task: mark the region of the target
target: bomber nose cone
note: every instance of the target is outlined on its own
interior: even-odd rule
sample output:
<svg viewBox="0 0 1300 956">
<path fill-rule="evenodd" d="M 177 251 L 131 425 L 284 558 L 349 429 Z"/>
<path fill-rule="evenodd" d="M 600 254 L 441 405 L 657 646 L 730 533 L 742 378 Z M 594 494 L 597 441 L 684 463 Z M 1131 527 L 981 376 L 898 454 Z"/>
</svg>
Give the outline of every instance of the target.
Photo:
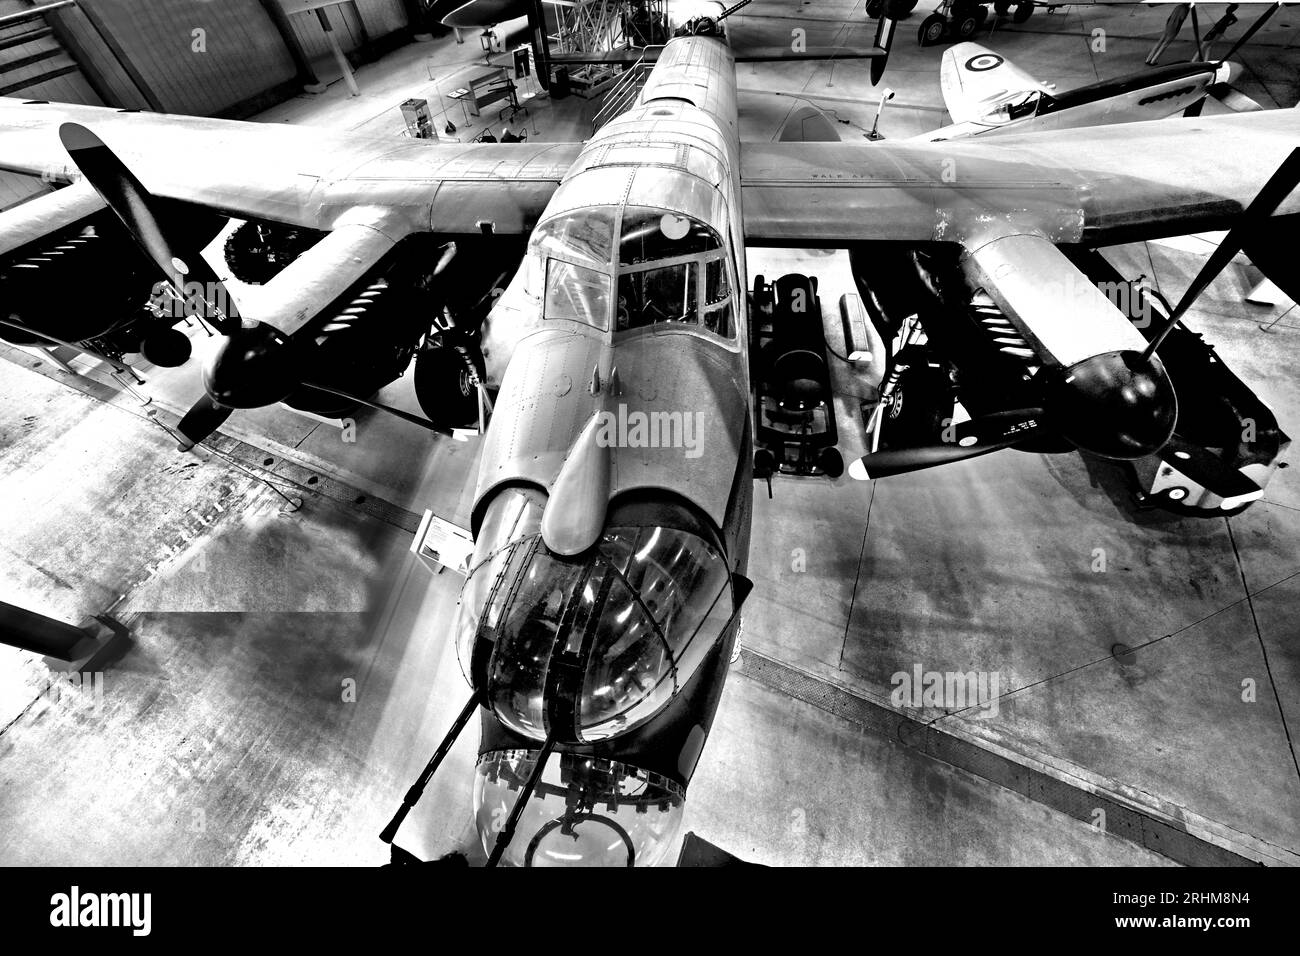
<svg viewBox="0 0 1300 956">
<path fill-rule="evenodd" d="M 246 409 L 263 407 L 282 400 L 293 391 L 297 383 L 295 352 L 286 336 L 271 325 L 259 324 L 251 328 L 241 328 L 232 334 L 205 371 L 204 384 L 211 399 L 227 408 Z"/>
<path fill-rule="evenodd" d="M 1145 360 L 1137 351 L 1118 351 L 1091 357 L 1061 372 L 1049 386 L 1046 397 L 1046 408 L 1062 435 L 1079 448 L 1100 456 L 1115 459 L 1136 459 L 1155 453 L 1170 439 L 1177 419 L 1177 399 L 1171 382 L 1157 355 Z"/>
</svg>

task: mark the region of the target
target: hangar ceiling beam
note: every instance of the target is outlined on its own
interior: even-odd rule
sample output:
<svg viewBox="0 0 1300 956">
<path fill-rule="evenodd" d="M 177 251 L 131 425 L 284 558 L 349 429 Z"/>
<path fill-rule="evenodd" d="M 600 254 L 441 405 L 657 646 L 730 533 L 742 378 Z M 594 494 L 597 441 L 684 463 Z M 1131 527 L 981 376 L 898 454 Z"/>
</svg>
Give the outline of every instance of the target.
<svg viewBox="0 0 1300 956">
<path fill-rule="evenodd" d="M 73 15 L 74 11 L 80 13 L 149 108 L 156 112 L 166 112 L 161 100 L 121 45 L 106 26 L 102 16 L 94 8 L 92 3 L 75 0 L 63 0 L 25 12 L 45 14 L 52 13 L 57 14 L 48 21 L 62 45 L 67 49 L 106 104 L 130 107 L 131 103 L 115 102 L 118 98 L 111 95 L 111 87 L 95 66 L 95 61 L 62 18 Z"/>
</svg>

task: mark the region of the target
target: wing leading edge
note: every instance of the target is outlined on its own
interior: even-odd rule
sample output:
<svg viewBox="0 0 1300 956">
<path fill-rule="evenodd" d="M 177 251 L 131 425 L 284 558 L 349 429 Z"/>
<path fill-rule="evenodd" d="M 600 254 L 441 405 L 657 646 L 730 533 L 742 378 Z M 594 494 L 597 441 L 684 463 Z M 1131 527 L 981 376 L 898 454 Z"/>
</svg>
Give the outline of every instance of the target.
<svg viewBox="0 0 1300 956">
<path fill-rule="evenodd" d="M 384 210 L 383 220 L 395 239 L 412 232 L 476 233 L 489 222 L 499 234 L 528 231 L 581 149 L 581 144 L 451 144 L 369 137 L 305 127 L 176 116 L 0 98 L 0 169 L 71 183 L 79 175 L 59 139 L 58 128 L 71 121 L 93 130 L 127 162 L 154 196 L 198 204 L 234 217 L 265 219 L 329 232 L 359 207 Z"/>
<path fill-rule="evenodd" d="M 834 246 L 865 241 L 970 241 L 984 235 L 1034 233 L 1058 243 L 1081 243 L 1097 246 L 1228 228 L 1300 140 L 1300 116 L 1292 109 L 1259 113 L 1165 120 L 1105 127 L 999 136 L 995 142 L 768 143 L 743 146 L 742 179 L 746 240 L 757 245 Z M 1300 213 L 1300 195 L 1284 201 L 1274 215 Z"/>
</svg>

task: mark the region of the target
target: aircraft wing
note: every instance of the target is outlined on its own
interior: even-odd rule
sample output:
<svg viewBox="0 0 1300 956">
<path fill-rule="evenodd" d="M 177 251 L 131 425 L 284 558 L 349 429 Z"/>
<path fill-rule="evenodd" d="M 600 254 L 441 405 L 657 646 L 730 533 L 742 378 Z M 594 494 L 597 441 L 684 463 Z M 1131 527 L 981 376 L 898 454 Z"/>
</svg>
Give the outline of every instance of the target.
<svg viewBox="0 0 1300 956">
<path fill-rule="evenodd" d="M 506 144 L 447 144 L 392 137 L 370 138 L 307 127 L 239 122 L 0 98 L 0 169 L 69 182 L 76 178 L 76 169 L 60 142 L 59 127 L 69 121 L 89 128 L 126 161 L 152 195 L 193 203 L 239 218 L 258 218 L 327 231 L 362 208 L 382 209 L 390 233 L 425 231 L 478 234 L 481 223 L 492 223 L 497 234 L 529 231 L 580 150 L 580 144 L 532 143 Z"/>
<path fill-rule="evenodd" d="M 742 185 L 746 240 L 757 245 L 838 247 L 862 241 L 954 241 L 968 244 L 982 236 L 1030 233 L 1058 242 L 1099 246 L 1228 228 L 1300 140 L 1300 114 L 1295 110 L 1272 110 L 1258 113 L 1164 120 L 1095 128 L 1006 135 L 984 141 L 845 143 L 761 143 L 742 146 Z M 1300 213 L 1300 195 L 1289 196 L 1274 215 Z"/>
<path fill-rule="evenodd" d="M 940 87 L 945 104 L 954 124 L 982 119 L 1000 102 L 1009 95 L 1045 89 L 1040 82 L 1002 56 L 976 43 L 964 42 L 947 49 L 942 56 L 940 72 Z"/>
</svg>

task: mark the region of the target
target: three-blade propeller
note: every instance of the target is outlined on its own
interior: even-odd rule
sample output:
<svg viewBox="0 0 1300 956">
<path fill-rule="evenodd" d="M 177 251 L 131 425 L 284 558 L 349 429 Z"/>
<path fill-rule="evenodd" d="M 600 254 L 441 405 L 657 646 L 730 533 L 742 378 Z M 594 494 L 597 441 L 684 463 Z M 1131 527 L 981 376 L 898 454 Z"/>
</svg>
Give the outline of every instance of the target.
<svg viewBox="0 0 1300 956">
<path fill-rule="evenodd" d="M 266 335 L 253 323 L 243 323 L 226 287 L 208 265 L 200 249 L 191 247 L 184 239 L 184 230 L 169 230 L 163 225 L 167 213 L 119 157 L 92 131 L 76 123 L 66 123 L 59 130 L 61 141 L 75 164 L 171 286 L 173 294 L 190 309 L 199 309 L 198 317 L 209 322 L 228 339 L 214 360 L 214 368 L 233 344 L 249 345 L 248 339 Z M 178 429 L 185 439 L 180 449 L 187 450 L 211 435 L 228 419 L 236 405 L 220 399 L 209 386 L 207 392 L 183 418 Z M 210 386 L 211 370 L 205 376 L 205 384 Z"/>
<path fill-rule="evenodd" d="M 165 216 L 157 201 L 113 151 L 92 130 L 75 123 L 65 123 L 59 130 L 61 141 L 75 164 L 145 253 L 165 276 L 180 301 L 202 305 L 205 311 L 200 317 L 216 326 L 224 334 L 230 335 L 240 325 L 237 308 L 223 309 L 217 299 L 234 303 L 224 286 L 202 257 L 201 250 L 167 236 L 163 223 Z"/>
<path fill-rule="evenodd" d="M 60 138 L 74 162 L 148 257 L 155 263 L 187 310 L 197 309 L 196 316 L 212 324 L 226 339 L 204 372 L 205 393 L 183 417 L 177 429 L 183 438 L 179 449 L 186 452 L 218 430 L 236 410 L 263 407 L 282 401 L 304 385 L 389 413 L 438 433 L 450 434 L 430 422 L 388 406 L 305 381 L 300 342 L 266 323 L 241 318 L 233 296 L 204 259 L 201 250 L 186 241 L 184 227 L 174 228 L 162 203 L 146 189 L 128 167 L 95 133 L 80 124 L 66 123 L 60 129 Z"/>
<path fill-rule="evenodd" d="M 1233 88 L 1231 79 L 1227 82 L 1219 82 L 1210 86 L 1207 93 L 1223 102 L 1236 113 L 1260 108 L 1258 104 Z M 1281 2 L 1275 2 L 1258 17 L 1222 58 L 1218 60 L 1219 65 L 1227 64 L 1233 57 L 1268 21 L 1281 6 Z M 1193 59 L 1199 61 L 1222 32 L 1223 22 L 1211 30 L 1202 41 L 1199 34 L 1199 25 L 1194 4 L 1191 11 L 1196 49 Z M 1202 97 L 1183 111 L 1183 116 L 1193 118 L 1201 115 L 1207 97 Z"/>
<path fill-rule="evenodd" d="M 867 454 L 849 466 L 850 475 L 861 480 L 900 474 L 976 457 L 1007 448 L 1040 434 L 1059 434 L 1061 416 L 1039 408 L 997 412 L 955 427 L 952 441 L 936 445 L 884 450 Z M 1295 148 L 1287 157 L 1261 189 L 1195 277 L 1178 303 L 1150 337 L 1147 347 L 1140 355 L 1130 353 L 1138 370 L 1155 360 L 1156 351 L 1194 302 L 1268 221 L 1280 205 L 1300 184 L 1300 148 Z M 1188 443 L 1175 433 L 1162 442 L 1157 454 L 1174 447 L 1185 451 Z"/>
</svg>

